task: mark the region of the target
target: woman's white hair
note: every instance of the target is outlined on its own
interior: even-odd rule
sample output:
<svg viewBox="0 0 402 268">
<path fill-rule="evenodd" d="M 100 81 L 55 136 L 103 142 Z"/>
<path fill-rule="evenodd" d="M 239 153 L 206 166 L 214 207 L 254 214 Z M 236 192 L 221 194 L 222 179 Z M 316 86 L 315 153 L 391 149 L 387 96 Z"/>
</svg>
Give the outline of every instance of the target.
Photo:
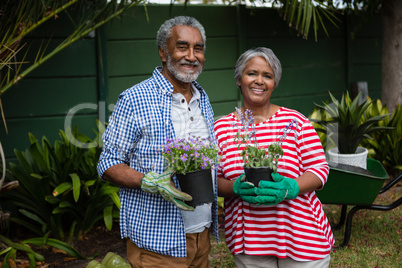
<svg viewBox="0 0 402 268">
<path fill-rule="evenodd" d="M 274 74 L 274 78 L 275 88 L 277 87 L 281 78 L 282 73 L 282 69 L 281 64 L 279 60 L 276 56 L 271 49 L 263 47 L 259 47 L 252 49 L 250 49 L 243 53 L 238 59 L 236 63 L 235 70 L 235 76 L 236 82 L 239 82 L 248 62 L 255 57 L 260 57 L 264 58 L 273 70 Z"/>
</svg>

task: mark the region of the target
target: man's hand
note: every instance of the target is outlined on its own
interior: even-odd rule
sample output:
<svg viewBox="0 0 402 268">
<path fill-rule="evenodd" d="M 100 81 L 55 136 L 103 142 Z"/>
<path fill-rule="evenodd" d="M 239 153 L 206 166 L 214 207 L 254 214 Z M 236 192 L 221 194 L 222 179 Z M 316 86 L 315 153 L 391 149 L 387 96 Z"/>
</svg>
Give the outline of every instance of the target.
<svg viewBox="0 0 402 268">
<path fill-rule="evenodd" d="M 235 194 L 239 196 L 245 201 L 249 203 L 253 204 L 257 203 L 256 199 L 255 190 L 256 188 L 253 183 L 245 181 L 245 176 L 243 173 L 235 182 L 233 185 L 233 190 Z"/>
<path fill-rule="evenodd" d="M 191 201 L 192 197 L 188 194 L 180 191 L 176 188 L 172 179 L 174 172 L 170 170 L 160 174 L 154 172 L 150 172 L 146 173 L 141 182 L 141 189 L 148 193 L 160 194 L 163 198 L 172 203 L 177 207 L 182 210 L 188 211 L 192 211 L 195 209 L 192 207 L 187 205 L 182 201 Z"/>
<path fill-rule="evenodd" d="M 299 187 L 296 180 L 282 176 L 277 173 L 272 173 L 272 177 L 275 182 L 265 181 L 260 181 L 258 188 L 256 188 L 255 193 L 257 195 L 256 199 L 256 203 L 261 204 L 268 205 L 272 205 L 277 204 L 281 202 L 285 199 L 293 199 L 297 197 L 299 193 Z"/>
</svg>

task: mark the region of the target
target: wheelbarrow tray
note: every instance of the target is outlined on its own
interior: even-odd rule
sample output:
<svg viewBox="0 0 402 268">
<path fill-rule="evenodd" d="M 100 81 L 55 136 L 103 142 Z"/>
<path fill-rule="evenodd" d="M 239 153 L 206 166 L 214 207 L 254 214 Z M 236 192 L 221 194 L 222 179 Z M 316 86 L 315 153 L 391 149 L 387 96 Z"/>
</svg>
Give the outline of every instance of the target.
<svg viewBox="0 0 402 268">
<path fill-rule="evenodd" d="M 318 197 L 323 204 L 333 204 L 356 205 L 369 205 L 373 203 L 385 182 L 389 177 L 381 163 L 378 160 L 367 158 L 367 170 L 372 174 L 364 174 L 348 170 L 341 169 L 337 167 L 330 167 L 328 179 L 322 190 L 317 190 L 316 193 Z"/>
</svg>

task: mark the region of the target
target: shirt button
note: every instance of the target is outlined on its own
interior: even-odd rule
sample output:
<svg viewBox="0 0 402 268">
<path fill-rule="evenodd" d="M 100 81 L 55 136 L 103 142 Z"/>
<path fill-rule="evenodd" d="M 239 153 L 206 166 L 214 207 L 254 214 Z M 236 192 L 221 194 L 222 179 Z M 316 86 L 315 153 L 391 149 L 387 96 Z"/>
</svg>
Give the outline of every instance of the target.
<svg viewBox="0 0 402 268">
<path fill-rule="evenodd" d="M 190 117 L 190 120 L 193 121 L 194 121 L 193 117 Z"/>
<path fill-rule="evenodd" d="M 191 109 L 192 108 L 188 107 L 188 111 L 191 111 Z"/>
<path fill-rule="evenodd" d="M 185 101 L 185 99 L 182 99 L 181 102 L 184 103 Z"/>
</svg>

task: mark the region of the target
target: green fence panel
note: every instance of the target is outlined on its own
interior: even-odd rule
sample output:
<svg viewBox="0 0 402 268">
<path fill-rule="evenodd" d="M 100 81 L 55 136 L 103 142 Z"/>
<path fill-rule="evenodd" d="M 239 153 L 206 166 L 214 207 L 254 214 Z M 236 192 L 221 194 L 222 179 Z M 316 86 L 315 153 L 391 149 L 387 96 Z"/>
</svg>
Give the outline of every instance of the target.
<svg viewBox="0 0 402 268">
<path fill-rule="evenodd" d="M 28 131 L 39 137 L 46 136 L 52 141 L 58 138 L 59 129 L 63 129 L 71 114 L 71 126 L 78 125 L 81 132 L 93 138 L 96 118 L 107 119 L 120 93 L 126 89 L 150 77 L 155 67 L 161 65 L 155 40 L 157 31 L 164 20 L 177 15 L 195 16 L 205 27 L 207 38 L 206 60 L 205 69 L 197 81 L 206 89 L 217 119 L 241 106 L 241 96 L 234 80 L 234 71 L 235 63 L 240 54 L 247 49 L 258 46 L 266 46 L 274 51 L 282 63 L 283 75 L 280 83 L 272 97 L 273 103 L 300 111 L 307 116 L 314 110 L 314 102 L 318 103 L 329 98 L 328 90 L 337 96 L 351 87 L 352 82 L 367 81 L 371 98 L 379 98 L 381 93 L 381 25 L 379 16 L 363 23 L 356 17 L 340 17 L 344 23 L 337 28 L 328 24 L 329 39 L 320 28 L 317 43 L 312 35 L 307 41 L 297 36 L 296 31 L 288 26 L 276 9 L 262 8 L 248 8 L 241 6 L 191 5 L 185 7 L 181 5 L 147 5 L 148 19 L 143 6 L 138 6 L 124 13 L 121 18 L 113 20 L 106 25 L 99 36 L 90 35 L 68 47 L 18 83 L 1 97 L 9 132 L 5 133 L 3 126 L 0 130 L 0 137 L 8 159 L 14 158 L 13 148 L 24 150 L 28 145 Z M 57 20 L 49 20 L 45 26 L 30 34 L 29 38 L 34 41 L 32 49 L 48 43 L 48 50 L 73 27 L 66 16 L 62 14 Z M 36 55 L 29 54 L 27 60 L 32 61 Z"/>
</svg>

